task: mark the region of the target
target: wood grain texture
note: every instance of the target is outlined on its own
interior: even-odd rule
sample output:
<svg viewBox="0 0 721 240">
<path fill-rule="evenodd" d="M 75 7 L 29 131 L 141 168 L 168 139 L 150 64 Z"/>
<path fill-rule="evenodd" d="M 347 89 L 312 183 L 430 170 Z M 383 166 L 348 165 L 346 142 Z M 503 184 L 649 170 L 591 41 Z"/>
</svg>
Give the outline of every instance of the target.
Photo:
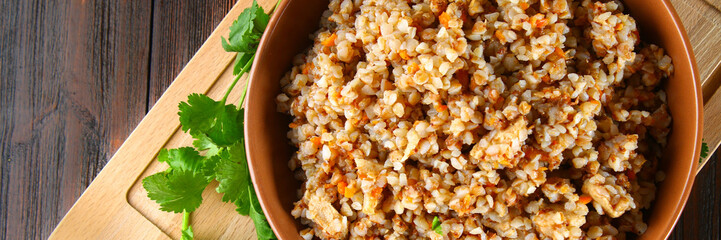
<svg viewBox="0 0 721 240">
<path fill-rule="evenodd" d="M 209 0 L 205 1 L 199 0 L 188 1 L 180 0 L 171 1 L 167 0 L 155 0 L 152 6 L 155 10 L 153 15 L 152 44 L 150 63 L 150 81 L 148 87 L 148 108 L 152 107 L 158 99 L 203 43 L 231 8 L 235 2 L 234 0 Z"/>
<path fill-rule="evenodd" d="M 718 34 L 721 30 L 721 13 L 713 4 L 721 3 L 721 0 L 670 0 L 674 6 L 686 30 L 696 57 L 701 79 L 705 82 L 708 77 L 715 68 L 721 59 L 721 39 Z"/>
<path fill-rule="evenodd" d="M 685 240 L 688 239 L 721 239 L 721 155 L 717 153 L 713 155 L 707 164 L 698 174 L 694 183 L 694 186 L 683 213 L 669 239 Z"/>
<path fill-rule="evenodd" d="M 156 104 L 161 94 L 190 59 L 233 4 L 233 0 L 140 1 L 50 1 L 0 0 L 0 173 L 0 239 L 45 239 L 131 131 L 149 108 Z M 688 204 L 670 239 L 719 239 L 721 226 L 721 167 L 719 154 L 715 154 L 698 176 Z M 716 13 L 721 5 L 720 0 L 672 0 L 688 31 L 697 57 L 702 77 L 710 76 L 721 59 Z M 169 214 L 170 224 L 153 231 L 154 225 L 143 221 L 148 212 L 158 210 L 152 206 L 142 205 L 140 195 L 122 195 L 137 214 L 117 215 L 135 227 L 134 232 L 116 232 L 115 237 L 144 239 L 177 237 L 178 215 Z M 211 209 L 206 205 L 192 219 L 201 225 L 214 224 L 199 214 L 216 214 L 213 210 L 223 212 L 228 209 Z M 237 229 L 226 229 L 224 233 L 207 237 L 249 236 L 249 232 L 233 234 Z M 204 86 L 212 96 L 228 77 L 220 77 L 217 84 Z M 189 143 L 182 137 L 171 137 L 172 141 L 162 144 L 172 147 Z M 145 175 L 164 167 L 156 163 L 145 169 L 133 168 Z M 176 111 L 177 99 L 168 99 L 165 112 L 172 114 Z M 136 177 L 122 182 L 133 186 L 139 191 Z M 231 221 L 244 221 L 237 214 L 229 213 Z M 168 126 L 145 124 L 150 127 L 161 129 Z M 205 197 L 218 197 L 206 191 Z M 177 128 L 170 133 L 178 136 Z M 150 147 L 141 143 L 137 148 Z M 177 125 L 177 119 L 169 122 Z"/>
<path fill-rule="evenodd" d="M 23 1 L 1 1 L 0 6 L 0 25 L 2 29 L 0 44 L 2 64 L 0 74 L 2 105 L 0 137 L 2 160 L 0 215 L 0 239 L 45 239 L 57 223 L 145 114 L 145 102 L 148 73 L 149 35 L 151 12 L 150 1 Z"/>
</svg>

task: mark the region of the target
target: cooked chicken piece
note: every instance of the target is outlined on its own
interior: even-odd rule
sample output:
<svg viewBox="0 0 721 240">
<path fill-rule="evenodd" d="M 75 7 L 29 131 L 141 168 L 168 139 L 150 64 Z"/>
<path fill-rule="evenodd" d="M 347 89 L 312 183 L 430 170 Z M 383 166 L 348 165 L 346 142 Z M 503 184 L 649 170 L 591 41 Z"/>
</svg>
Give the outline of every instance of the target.
<svg viewBox="0 0 721 240">
<path fill-rule="evenodd" d="M 318 235 L 327 235 L 323 238 L 333 238 L 337 239 L 344 238 L 348 233 L 348 229 L 347 218 L 343 216 L 331 205 L 329 200 L 325 199 L 317 194 L 305 193 L 311 195 L 308 202 L 308 209 L 307 218 L 315 222 L 322 233 Z"/>
<path fill-rule="evenodd" d="M 505 167 L 512 167 L 516 165 L 522 153 L 522 146 L 527 139 L 530 132 L 527 127 L 527 124 L 525 118 L 519 118 L 506 128 L 502 130 L 495 129 L 481 139 L 473 148 L 470 153 L 471 160 L 475 162 L 488 162 L 492 164 L 494 169 L 501 169 Z"/>
<path fill-rule="evenodd" d="M 616 179 L 617 178 L 602 171 L 603 175 L 597 174 L 586 180 L 585 181 L 582 188 L 583 193 L 590 195 L 593 200 L 593 207 L 601 214 L 605 214 L 613 218 L 616 218 L 622 215 L 628 210 L 636 208 L 633 198 L 624 188 L 615 184 Z M 604 175 L 608 175 L 605 178 Z"/>
</svg>

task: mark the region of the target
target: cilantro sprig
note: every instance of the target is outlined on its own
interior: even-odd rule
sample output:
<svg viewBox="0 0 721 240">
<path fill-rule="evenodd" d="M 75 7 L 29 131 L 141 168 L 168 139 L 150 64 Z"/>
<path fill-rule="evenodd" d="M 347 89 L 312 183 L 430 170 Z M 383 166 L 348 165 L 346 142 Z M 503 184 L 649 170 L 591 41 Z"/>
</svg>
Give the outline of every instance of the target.
<svg viewBox="0 0 721 240">
<path fill-rule="evenodd" d="M 701 162 L 708 157 L 709 152 L 709 148 L 706 142 L 702 140 L 702 145 L 700 155 L 699 161 Z"/>
<path fill-rule="evenodd" d="M 247 163 L 244 138 L 243 103 L 247 89 L 247 85 L 243 88 L 240 101 L 237 106 L 226 102 L 229 95 L 242 76 L 250 70 L 261 37 L 271 17 L 254 1 L 250 7 L 245 9 L 232 24 L 228 39 L 222 38 L 222 46 L 228 52 L 237 52 L 233 73 L 235 78 L 220 101 L 216 101 L 204 94 L 190 94 L 187 100 L 179 104 L 179 116 L 182 130 L 193 137 L 193 147 L 183 147 L 175 149 L 162 149 L 158 155 L 158 161 L 168 164 L 168 169 L 144 178 L 142 182 L 149 198 L 160 205 L 160 210 L 177 213 L 183 213 L 181 232 L 183 240 L 193 239 L 194 235 L 190 221 L 190 214 L 198 208 L 202 201 L 202 193 L 213 180 L 218 181 L 217 192 L 223 194 L 222 201 L 235 204 L 237 213 L 250 217 L 254 222 L 258 239 L 277 239 L 267 221 L 264 215 L 254 190 Z"/>
<path fill-rule="evenodd" d="M 432 221 L 432 230 L 438 234 L 443 234 L 443 230 L 442 228 L 440 218 L 439 220 L 438 216 L 434 216 L 433 220 Z"/>
</svg>

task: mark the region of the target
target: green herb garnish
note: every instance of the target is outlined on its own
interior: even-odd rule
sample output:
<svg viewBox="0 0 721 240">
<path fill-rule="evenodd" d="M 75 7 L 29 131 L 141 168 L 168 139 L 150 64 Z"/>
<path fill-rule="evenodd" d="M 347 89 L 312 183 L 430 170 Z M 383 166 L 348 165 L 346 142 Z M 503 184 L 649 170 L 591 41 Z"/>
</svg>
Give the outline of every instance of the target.
<svg viewBox="0 0 721 240">
<path fill-rule="evenodd" d="M 170 167 L 166 171 L 154 174 L 143 179 L 143 186 L 148 192 L 148 197 L 158 203 L 163 211 L 179 213 L 184 212 L 192 212 L 199 206 L 202 201 L 201 195 L 206 186 L 210 183 L 213 177 L 207 175 L 210 173 L 211 161 L 207 161 L 194 149 L 190 147 L 185 147 L 176 149 L 165 149 L 161 150 L 158 156 L 158 161 L 167 163 Z"/>
<path fill-rule="evenodd" d="M 702 144 L 701 149 L 699 163 L 703 162 L 704 159 L 708 157 L 709 149 L 707 143 L 702 140 Z"/>
<path fill-rule="evenodd" d="M 432 224 L 432 230 L 436 232 L 438 234 L 443 234 L 443 231 L 440 220 L 436 215 L 433 219 Z"/>
<path fill-rule="evenodd" d="M 160 150 L 158 161 L 167 163 L 170 167 L 164 171 L 147 177 L 142 181 L 150 199 L 158 203 L 163 211 L 183 213 L 183 219 L 181 227 L 182 240 L 193 240 L 194 236 L 190 222 L 190 214 L 202 203 L 202 193 L 211 181 L 215 180 L 219 182 L 216 192 L 223 194 L 222 200 L 236 205 L 238 213 L 250 217 L 254 222 L 258 239 L 277 239 L 267 221 L 263 213 L 253 187 L 248 168 L 244 140 L 243 103 L 247 89 L 247 84 L 243 89 L 239 105 L 225 104 L 228 96 L 239 80 L 249 70 L 255 55 L 259 41 L 268 23 L 270 16 L 254 1 L 252 5 L 244 10 L 232 24 L 228 39 L 222 38 L 222 46 L 228 52 L 237 52 L 233 71 L 235 78 L 220 101 L 216 101 L 203 94 L 191 93 L 186 101 L 180 103 L 178 113 L 183 131 L 190 134 L 194 138 L 193 147 Z"/>
</svg>

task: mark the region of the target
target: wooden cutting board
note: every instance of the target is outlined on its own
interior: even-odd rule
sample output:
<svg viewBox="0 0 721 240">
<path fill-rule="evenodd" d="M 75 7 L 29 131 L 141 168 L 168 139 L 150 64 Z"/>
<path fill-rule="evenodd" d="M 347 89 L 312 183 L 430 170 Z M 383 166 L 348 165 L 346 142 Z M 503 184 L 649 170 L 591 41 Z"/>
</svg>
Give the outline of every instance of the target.
<svg viewBox="0 0 721 240">
<path fill-rule="evenodd" d="M 49 239 L 180 239 L 181 215 L 161 211 L 156 203 L 148 199 L 141 185 L 141 179 L 168 167 L 154 160 L 160 149 L 192 145 L 192 138 L 180 130 L 180 125 L 177 115 L 179 102 L 185 100 L 189 93 L 204 93 L 215 99 L 220 99 L 232 80 L 232 63 L 235 55 L 224 51 L 221 46 L 221 36 L 227 36 L 231 24 L 243 10 L 251 4 L 252 0 L 239 0 L 210 36 L 183 70 L 66 215 L 51 235 Z M 691 40 L 703 83 L 706 116 L 721 118 L 721 94 L 714 94 L 721 83 L 721 37 L 717 37 L 721 29 L 721 0 L 671 0 L 681 18 Z M 255 239 L 254 227 L 250 219 L 235 213 L 233 204 L 221 202 L 221 195 L 216 193 L 214 189 L 217 183 L 212 183 L 203 194 L 204 202 L 192 215 L 191 220 L 197 239 Z M 703 130 L 708 133 L 720 133 L 704 135 L 705 140 L 713 150 L 721 141 L 721 132 L 710 126 Z M 260 5 L 269 10 L 276 0 L 259 0 Z M 237 102 L 241 91 L 234 91 L 229 97 L 229 102 Z M 246 84 L 243 78 L 241 85 Z"/>
</svg>

